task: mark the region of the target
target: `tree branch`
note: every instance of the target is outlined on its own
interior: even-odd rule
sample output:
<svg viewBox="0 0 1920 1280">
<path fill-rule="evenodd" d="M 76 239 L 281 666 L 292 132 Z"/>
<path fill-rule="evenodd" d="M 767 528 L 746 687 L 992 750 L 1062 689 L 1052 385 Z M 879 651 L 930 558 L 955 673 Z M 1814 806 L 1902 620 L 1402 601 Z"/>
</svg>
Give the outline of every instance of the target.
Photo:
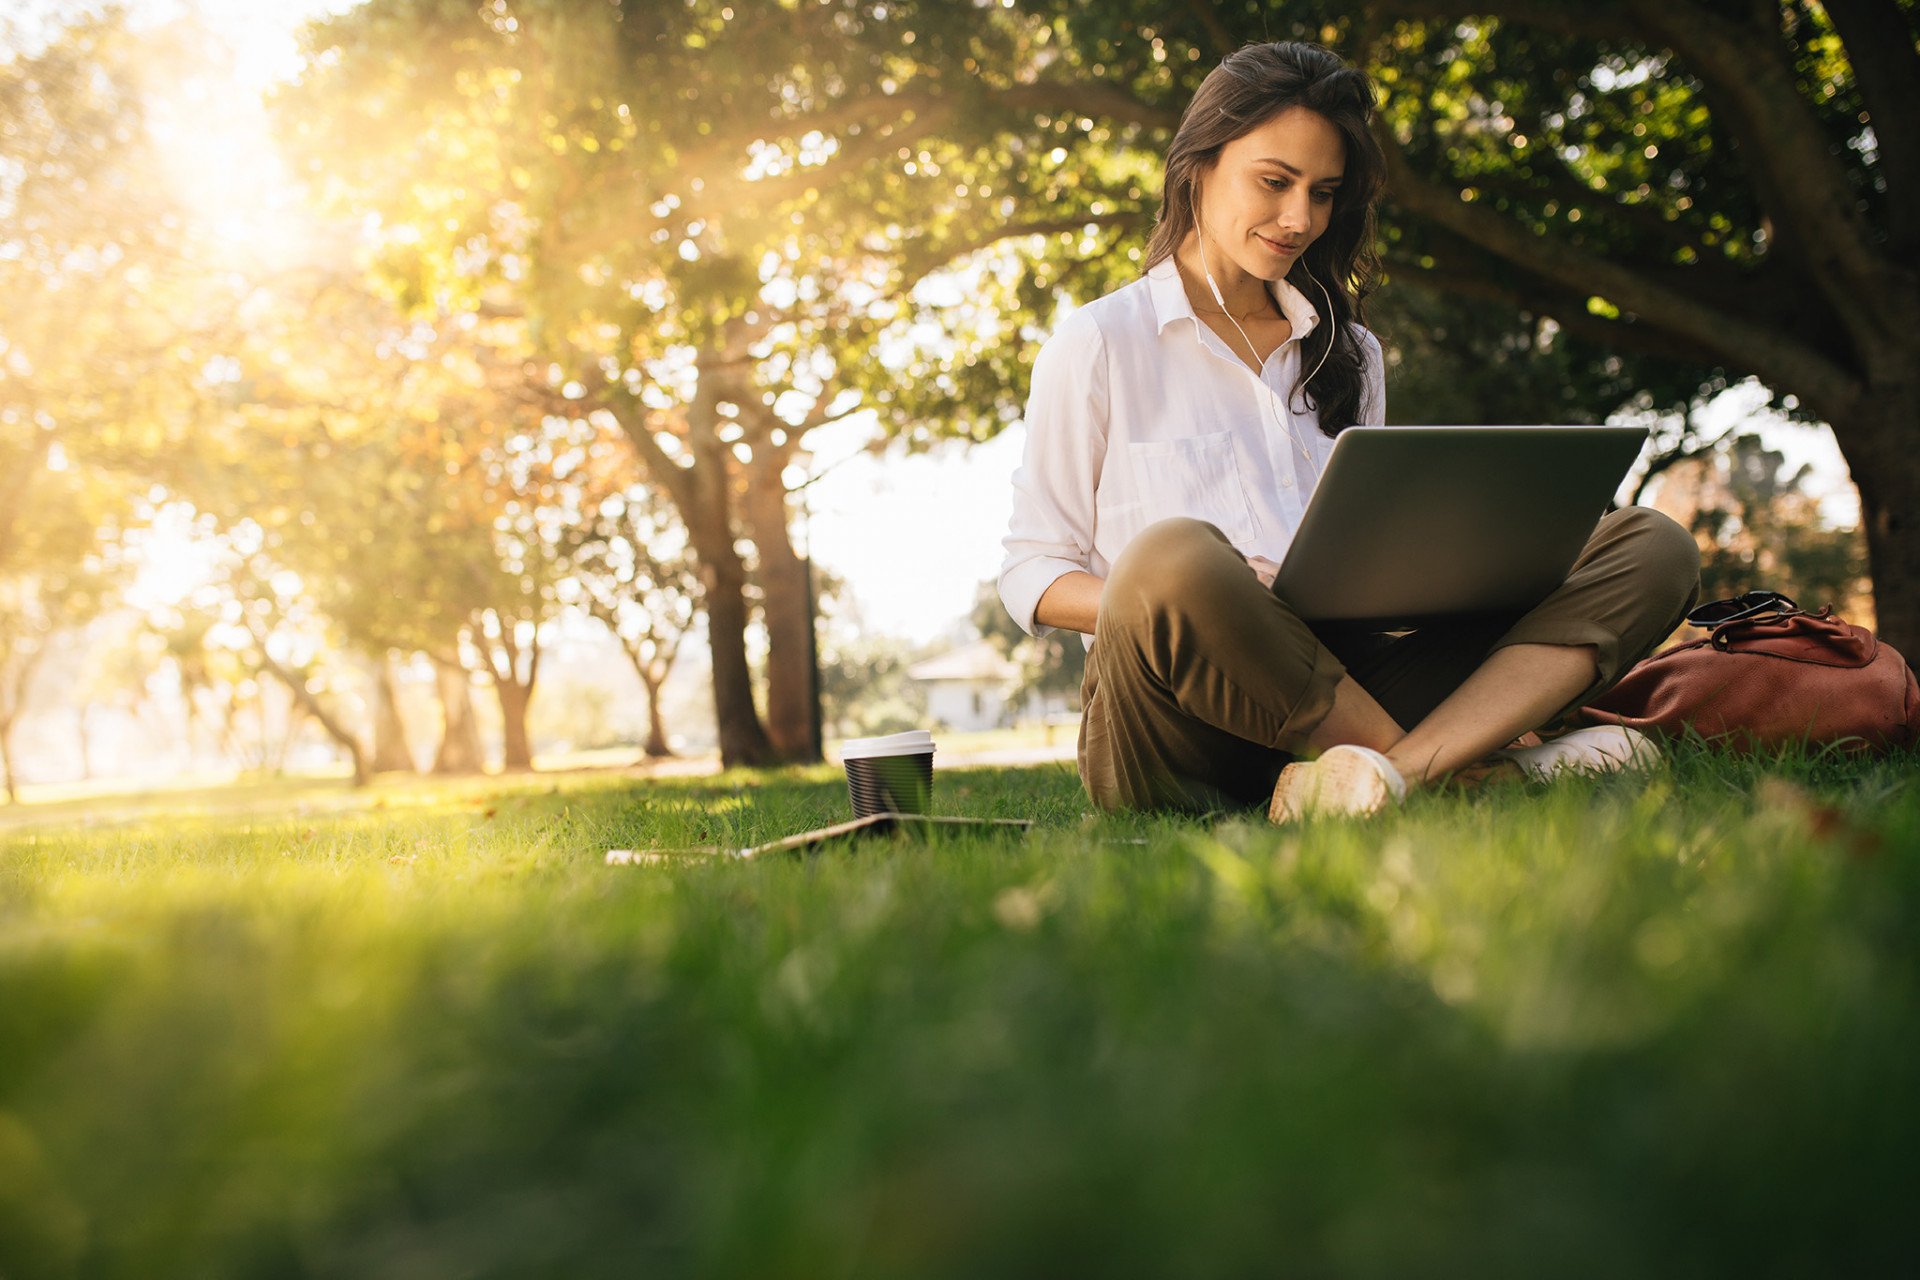
<svg viewBox="0 0 1920 1280">
<path fill-rule="evenodd" d="M 864 396 L 854 402 L 851 407 L 838 413 L 829 412 L 829 407 L 837 397 L 837 392 L 823 391 L 815 400 L 809 411 L 800 423 L 787 427 L 790 440 L 796 441 L 815 429 L 847 418 L 872 408 L 865 401 Z"/>
<path fill-rule="evenodd" d="M 1920 55 L 1912 26 L 1896 4 L 1883 0 L 1824 0 L 1823 6 L 1843 44 L 1871 122 L 1887 189 L 1891 247 L 1896 255 L 1910 253 L 1920 242 L 1920 118 Z"/>
<path fill-rule="evenodd" d="M 827 137 L 838 137 L 854 126 L 897 122 L 907 111 L 921 112 L 941 101 L 938 92 L 914 91 L 891 94 L 875 93 L 835 101 L 830 105 L 788 117 L 773 117 L 750 126 L 740 134 L 711 142 L 697 151 L 685 153 L 676 163 L 680 173 L 709 174 L 737 161 L 751 143 L 772 138 L 798 138 L 816 130 Z"/>
<path fill-rule="evenodd" d="M 1599 295 L 1651 324 L 1716 353 L 1718 358 L 1744 371 L 1760 372 L 1789 383 L 1831 419 L 1846 416 L 1862 387 L 1854 374 L 1788 335 L 1711 306 L 1682 289 L 1657 286 L 1636 271 L 1554 239 L 1534 235 L 1500 213 L 1460 201 L 1456 193 L 1414 174 L 1386 127 L 1378 127 L 1389 164 L 1389 198 L 1401 208 L 1543 278 L 1585 296 Z"/>
<path fill-rule="evenodd" d="M 1603 0 L 1572 5 L 1552 0 L 1373 0 L 1372 11 L 1388 16 L 1458 19 L 1472 13 L 1568 35 L 1659 43 L 1671 49 L 1703 80 L 1717 105 L 1716 116 L 1734 138 L 1749 167 L 1762 203 L 1782 226 L 1780 240 L 1806 256 L 1807 272 L 1864 350 L 1877 346 L 1880 333 L 1910 330 L 1920 318 L 1906 315 L 1901 290 L 1887 287 L 1890 279 L 1903 273 L 1874 248 L 1869 227 L 1853 204 L 1846 173 L 1829 149 L 1824 132 L 1801 97 L 1778 38 L 1756 15 L 1746 23 L 1722 18 L 1690 0 Z M 1777 8 L 1768 2 L 1755 10 L 1777 15 Z"/>
<path fill-rule="evenodd" d="M 1544 189 L 1530 187 L 1526 178 L 1476 174 L 1471 185 L 1481 191 L 1535 196 L 1546 194 L 1569 204 L 1579 202 L 1590 212 L 1586 223 L 1603 224 L 1617 216 L 1650 234 L 1661 235 L 1677 246 L 1693 250 L 1695 261 L 1684 264 L 1655 257 L 1608 255 L 1614 265 L 1627 268 L 1652 285 L 1691 296 L 1723 311 L 1785 331 L 1812 314 L 1828 315 L 1827 303 L 1805 280 L 1792 275 L 1792 265 L 1782 257 L 1765 258 L 1757 267 L 1739 271 L 1714 247 L 1695 244 L 1678 222 L 1668 222 L 1648 205 L 1629 204 L 1576 184 L 1565 172 Z M 1497 259 L 1486 258 L 1483 269 L 1497 271 L 1504 265 Z M 1435 234 L 1458 243 L 1458 238 L 1436 230 Z M 1582 311 L 1590 290 L 1578 296 Z M 1574 234 L 1565 230 L 1547 234 Z"/>
<path fill-rule="evenodd" d="M 1618 0 L 1587 0 L 1583 3 L 1569 3 L 1564 0 L 1375 0 L 1365 7 L 1374 16 L 1391 19 L 1420 19 L 1459 22 L 1473 16 L 1496 17 L 1540 30 L 1571 36 L 1605 39 L 1630 36 L 1628 17 Z"/>
<path fill-rule="evenodd" d="M 635 449 L 647 473 L 669 496 L 682 511 L 689 510 L 699 497 L 694 491 L 694 479 L 660 445 L 649 424 L 654 411 L 624 384 L 610 384 L 606 391 L 595 397 L 596 407 L 608 413 Z"/>
<path fill-rule="evenodd" d="M 1900 313 L 1888 280 L 1903 273 L 1873 246 L 1871 230 L 1855 205 L 1846 171 L 1830 149 L 1826 135 L 1803 99 L 1775 31 L 1722 18 L 1698 4 L 1676 0 L 1625 0 L 1650 35 L 1664 42 L 1703 79 L 1722 108 L 1717 114 L 1738 145 L 1764 204 L 1782 223 L 1788 240 L 1807 258 L 1810 275 L 1863 347 L 1870 348 L 1888 325 L 1910 326 L 1913 318 Z"/>
<path fill-rule="evenodd" d="M 1150 105 L 1115 87 L 1095 83 L 1041 81 L 990 90 L 982 95 L 982 105 L 1008 107 L 1017 112 L 1066 112 L 1085 117 L 1132 123 L 1173 132 L 1178 127 L 1182 111 Z"/>
<path fill-rule="evenodd" d="M 839 150 L 822 164 L 798 167 L 766 178 L 750 179 L 739 176 L 737 163 L 724 163 L 712 171 L 724 176 L 707 178 L 700 196 L 700 207 L 720 211 L 748 207 L 767 210 L 812 188 L 821 189 L 831 186 L 843 172 L 859 169 L 923 138 L 939 136 L 961 113 L 964 105 L 954 99 L 932 97 L 914 108 L 914 120 L 903 123 L 897 116 L 881 129 L 842 140 Z"/>
<path fill-rule="evenodd" d="M 900 292 L 907 295 L 928 275 L 945 268 L 958 259 L 991 247 L 1006 239 L 1036 235 L 1050 235 L 1079 231 L 1086 227 L 1140 228 L 1149 224 L 1152 218 L 1145 210 L 1135 209 L 1097 215 L 1090 214 L 1000 225 L 937 246 L 911 247 L 901 253 L 901 268 L 905 281 Z"/>
<path fill-rule="evenodd" d="M 472 631 L 474 647 L 484 661 L 488 677 L 498 683 L 509 683 L 512 675 L 511 664 L 513 660 L 510 651 L 507 656 L 508 670 L 506 676 L 501 673 L 500 658 L 496 644 L 487 637 L 483 620 L 485 614 L 492 613 L 501 630 L 503 640 L 510 645 L 511 639 L 504 620 L 497 609 L 486 607 L 477 611 Z"/>
<path fill-rule="evenodd" d="M 1585 310 L 1585 299 L 1567 292 L 1504 282 L 1488 272 L 1445 265 L 1427 266 L 1391 255 L 1385 262 L 1390 268 L 1451 294 L 1510 306 L 1517 310 L 1551 317 L 1562 331 L 1602 348 L 1634 352 L 1643 355 L 1716 364 L 1724 361 L 1724 355 L 1688 339 L 1641 324 L 1632 324 L 1595 315 Z"/>
<path fill-rule="evenodd" d="M 325 732 L 348 752 L 355 785 L 363 785 L 368 779 L 363 746 L 348 726 L 321 703 L 304 676 L 276 660 L 269 652 L 265 638 L 256 629 L 253 635 L 261 668 L 278 679 L 288 690 L 296 705 L 319 723 Z"/>
<path fill-rule="evenodd" d="M 724 142 L 715 142 L 682 158 L 677 167 L 684 173 L 727 172 L 754 141 L 799 138 L 816 131 L 827 137 L 842 138 L 854 125 L 862 126 L 862 137 L 881 137 L 864 133 L 867 125 L 896 125 L 909 111 L 917 117 L 947 117 L 984 108 L 1004 107 L 1016 113 L 1063 112 L 1173 131 L 1178 125 L 1181 112 L 1149 104 L 1111 85 L 1050 81 L 993 87 L 970 82 L 964 91 L 932 89 L 862 97 L 782 119 L 768 120 Z M 811 179 L 822 173 L 823 165 L 797 171 Z M 888 134 L 883 141 L 896 146 L 896 134 Z"/>
<path fill-rule="evenodd" d="M 1583 206 L 1602 218 L 1616 218 L 1679 249 L 1691 250 L 1706 261 L 1713 250 L 1703 245 L 1683 222 L 1666 218 L 1658 209 L 1647 203 L 1626 201 L 1586 185 L 1555 159 L 1546 166 L 1529 166 L 1525 171 L 1495 172 L 1475 176 L 1472 185 L 1484 191 L 1516 196 L 1548 197 L 1563 206 Z"/>
<path fill-rule="evenodd" d="M 1204 31 L 1216 56 L 1223 58 L 1235 51 L 1239 44 L 1221 21 L 1212 0 L 1189 0 L 1189 8 Z"/>
</svg>

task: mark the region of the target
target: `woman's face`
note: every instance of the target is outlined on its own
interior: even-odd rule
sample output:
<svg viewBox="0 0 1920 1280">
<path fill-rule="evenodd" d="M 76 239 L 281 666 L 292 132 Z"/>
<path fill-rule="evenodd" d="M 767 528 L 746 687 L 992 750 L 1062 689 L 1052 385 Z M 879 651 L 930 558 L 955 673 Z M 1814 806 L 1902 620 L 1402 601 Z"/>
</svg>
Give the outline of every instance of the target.
<svg viewBox="0 0 1920 1280">
<path fill-rule="evenodd" d="M 1284 277 L 1307 247 L 1324 232 L 1331 220 L 1335 193 L 1345 169 L 1345 143 L 1340 131 L 1325 117 L 1305 106 L 1291 106 L 1223 147 L 1212 168 L 1202 176 L 1199 206 L 1208 254 L 1223 253 L 1251 276 L 1270 281 Z"/>
</svg>

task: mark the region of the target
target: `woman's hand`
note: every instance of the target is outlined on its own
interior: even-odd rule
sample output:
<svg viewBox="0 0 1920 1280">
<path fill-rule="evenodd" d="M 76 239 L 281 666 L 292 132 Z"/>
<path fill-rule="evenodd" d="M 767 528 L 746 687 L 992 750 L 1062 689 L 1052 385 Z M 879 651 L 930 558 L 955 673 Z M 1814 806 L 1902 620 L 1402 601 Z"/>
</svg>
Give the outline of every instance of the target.
<svg viewBox="0 0 1920 1280">
<path fill-rule="evenodd" d="M 1245 556 L 1246 562 L 1254 571 L 1257 578 L 1264 587 L 1271 588 L 1281 565 L 1259 556 Z"/>
</svg>

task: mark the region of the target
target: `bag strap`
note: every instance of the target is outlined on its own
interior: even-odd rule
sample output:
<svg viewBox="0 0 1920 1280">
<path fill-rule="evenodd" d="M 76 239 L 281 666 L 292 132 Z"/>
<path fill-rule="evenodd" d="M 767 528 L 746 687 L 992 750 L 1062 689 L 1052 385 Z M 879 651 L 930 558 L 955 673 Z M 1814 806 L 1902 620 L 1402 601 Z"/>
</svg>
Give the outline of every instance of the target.
<svg viewBox="0 0 1920 1280">
<path fill-rule="evenodd" d="M 1713 601 L 1698 606 L 1686 615 L 1688 625 L 1704 628 L 1715 628 L 1728 623 L 1750 620 L 1761 617 L 1784 617 L 1803 612 L 1793 599 L 1777 592 L 1766 590 L 1755 590 L 1736 597 Z"/>
</svg>

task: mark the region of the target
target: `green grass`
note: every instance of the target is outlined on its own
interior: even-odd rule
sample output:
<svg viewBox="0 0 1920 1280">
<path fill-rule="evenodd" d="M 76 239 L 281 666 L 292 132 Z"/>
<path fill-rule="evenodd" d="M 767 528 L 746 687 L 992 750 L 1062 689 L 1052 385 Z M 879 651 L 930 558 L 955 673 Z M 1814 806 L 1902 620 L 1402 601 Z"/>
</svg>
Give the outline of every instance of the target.
<svg viewBox="0 0 1920 1280">
<path fill-rule="evenodd" d="M 676 857 L 661 866 L 605 867 L 607 848 L 751 843 L 844 817 L 845 788 L 830 770 L 678 781 L 571 775 L 436 786 L 265 788 L 11 815 L 0 835 L 0 1276 L 1215 1276 L 1837 1275 L 1911 1273 L 1920 1105 L 1920 793 L 1913 760 L 1735 762 L 1689 753 L 1654 775 L 1420 797 L 1385 819 L 1281 831 L 1256 821 L 1090 820 L 1070 769 L 943 771 L 936 789 L 942 812 L 1036 818 L 1032 836 L 886 840 L 778 862 Z"/>
</svg>

